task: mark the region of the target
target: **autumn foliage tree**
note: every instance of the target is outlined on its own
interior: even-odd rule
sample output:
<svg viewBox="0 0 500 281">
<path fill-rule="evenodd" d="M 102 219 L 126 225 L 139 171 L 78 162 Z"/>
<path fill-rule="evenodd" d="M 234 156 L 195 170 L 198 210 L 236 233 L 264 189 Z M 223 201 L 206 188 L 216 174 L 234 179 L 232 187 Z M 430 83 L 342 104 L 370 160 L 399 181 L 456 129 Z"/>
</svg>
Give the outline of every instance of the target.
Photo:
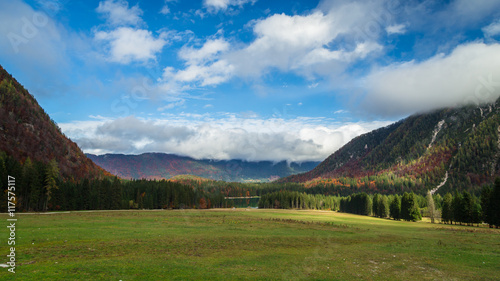
<svg viewBox="0 0 500 281">
<path fill-rule="evenodd" d="M 434 223 L 436 214 L 434 201 L 432 195 L 430 191 L 429 190 L 426 197 L 427 201 L 427 208 L 429 216 L 431 220 L 431 223 Z"/>
</svg>

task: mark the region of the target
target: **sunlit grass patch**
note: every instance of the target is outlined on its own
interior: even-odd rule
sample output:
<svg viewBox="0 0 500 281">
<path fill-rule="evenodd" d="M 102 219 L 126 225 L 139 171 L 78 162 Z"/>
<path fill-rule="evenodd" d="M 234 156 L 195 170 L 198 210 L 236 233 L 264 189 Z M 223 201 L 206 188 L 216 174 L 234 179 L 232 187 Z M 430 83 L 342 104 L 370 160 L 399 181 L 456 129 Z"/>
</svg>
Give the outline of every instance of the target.
<svg viewBox="0 0 500 281">
<path fill-rule="evenodd" d="M 18 260 L 16 275 L 20 280 L 163 280 L 237 280 L 241 279 L 266 280 L 348 280 L 369 279 L 373 280 L 470 279 L 494 280 L 500 272 L 500 231 L 493 229 L 438 224 L 405 222 L 325 211 L 219 209 L 211 210 L 93 212 L 47 215 L 19 215 L 19 229 L 16 247 Z M 4 270 L 0 272 L 0 279 L 8 278 L 10 273 Z M 1 232 L 0 241 L 6 241 L 7 234 Z"/>
</svg>

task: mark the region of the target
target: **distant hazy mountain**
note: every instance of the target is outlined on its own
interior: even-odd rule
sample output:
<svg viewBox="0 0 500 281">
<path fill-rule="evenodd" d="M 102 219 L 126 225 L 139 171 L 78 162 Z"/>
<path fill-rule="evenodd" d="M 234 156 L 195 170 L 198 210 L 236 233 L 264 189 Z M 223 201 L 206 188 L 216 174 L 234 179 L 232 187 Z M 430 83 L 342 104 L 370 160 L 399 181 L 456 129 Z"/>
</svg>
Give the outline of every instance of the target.
<svg viewBox="0 0 500 281">
<path fill-rule="evenodd" d="M 430 113 L 414 115 L 388 126 L 357 137 L 330 156 L 314 169 L 308 172 L 291 176 L 279 181 L 284 182 L 304 182 L 311 186 L 320 184 L 344 186 L 348 188 L 357 188 L 361 190 L 375 190 L 389 193 L 410 190 L 420 191 L 440 187 L 438 192 L 466 189 L 476 191 L 483 184 L 493 182 L 494 178 L 500 174 L 500 144 L 499 140 L 500 128 L 499 101 L 483 106 L 471 106 L 460 108 L 449 108 Z"/>
<path fill-rule="evenodd" d="M 113 174 L 125 179 L 168 179 L 178 175 L 193 175 L 205 178 L 217 180 L 245 182 L 256 181 L 269 181 L 295 174 L 309 171 L 318 165 L 319 162 L 292 163 L 289 165 L 284 161 L 276 163 L 268 161 L 250 162 L 239 160 L 220 161 L 208 160 L 198 160 L 188 157 L 184 157 L 170 154 L 156 153 L 145 153 L 140 155 L 107 154 L 96 156 L 98 155 L 87 154 L 87 156 L 97 164 Z"/>
<path fill-rule="evenodd" d="M 11 157 L 20 163 L 24 163 L 28 157 L 32 161 L 42 162 L 46 164 L 53 159 L 57 162 L 60 173 L 63 178 L 78 180 L 85 177 L 90 178 L 100 177 L 102 175 L 107 173 L 86 157 L 77 145 L 62 134 L 59 128 L 44 111 L 32 95 L 5 70 L 0 65 L 0 152 L 4 152 L 6 157 Z"/>
</svg>

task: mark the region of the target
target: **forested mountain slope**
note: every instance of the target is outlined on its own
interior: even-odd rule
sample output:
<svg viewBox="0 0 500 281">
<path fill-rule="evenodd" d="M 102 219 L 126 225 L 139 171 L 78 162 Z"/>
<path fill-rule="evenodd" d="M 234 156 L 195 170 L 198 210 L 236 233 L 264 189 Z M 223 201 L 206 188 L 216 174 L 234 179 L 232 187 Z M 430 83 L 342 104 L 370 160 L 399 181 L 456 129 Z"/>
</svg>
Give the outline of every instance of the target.
<svg viewBox="0 0 500 281">
<path fill-rule="evenodd" d="M 107 173 L 86 157 L 77 145 L 66 137 L 55 123 L 39 105 L 33 96 L 0 65 L 0 150 L 1 162 L 5 162 L 8 158 L 23 164 L 29 158 L 31 163 L 39 162 L 42 166 L 47 164 L 51 161 L 56 162 L 61 176 L 65 179 L 71 179 L 78 180 L 84 178 L 97 178 Z M 44 167 L 40 167 L 39 171 L 43 173 Z"/>
<path fill-rule="evenodd" d="M 433 189 L 443 183 L 438 190 L 440 193 L 453 190 L 466 190 L 478 191 L 481 185 L 493 182 L 495 177 L 499 175 L 499 138 L 500 130 L 499 101 L 492 104 L 443 109 L 429 113 L 414 115 L 395 123 L 355 138 L 330 156 L 310 172 L 294 175 L 278 181 L 283 182 L 302 182 L 309 186 L 323 185 L 391 193 L 409 190 L 421 192 L 429 189 Z"/>
<path fill-rule="evenodd" d="M 289 165 L 284 161 L 276 163 L 268 161 L 251 162 L 239 160 L 220 161 L 208 160 L 200 160 L 176 155 L 160 153 L 146 153 L 139 155 L 108 154 L 96 156 L 98 155 L 86 154 L 90 159 L 108 171 L 122 178 L 131 179 L 168 179 L 178 175 L 192 175 L 215 180 L 221 180 L 232 182 L 269 181 L 279 178 L 308 171 L 317 166 L 318 162 L 290 163 Z"/>
</svg>

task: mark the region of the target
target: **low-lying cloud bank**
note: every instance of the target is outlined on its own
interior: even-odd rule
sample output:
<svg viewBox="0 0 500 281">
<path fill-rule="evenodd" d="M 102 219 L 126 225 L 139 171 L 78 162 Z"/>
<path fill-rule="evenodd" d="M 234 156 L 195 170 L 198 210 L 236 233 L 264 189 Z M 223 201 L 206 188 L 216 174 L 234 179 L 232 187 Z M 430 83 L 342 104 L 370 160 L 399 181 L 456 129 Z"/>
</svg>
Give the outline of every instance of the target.
<svg viewBox="0 0 500 281">
<path fill-rule="evenodd" d="M 495 101 L 500 95 L 500 44 L 470 43 L 457 46 L 449 55 L 439 54 L 427 60 L 420 62 L 412 61 L 390 65 L 373 71 L 366 79 L 365 85 L 367 94 L 363 102 L 363 108 L 378 115 L 392 116 L 424 111 L 452 106 L 460 106 L 470 104 L 482 104 Z"/>
<path fill-rule="evenodd" d="M 233 116 L 215 120 L 201 119 L 188 120 L 173 117 L 169 119 L 153 119 L 147 120 L 129 116 L 124 118 L 114 119 L 100 119 L 89 121 L 80 121 L 59 124 L 65 134 L 78 144 L 85 152 L 94 154 L 115 153 L 137 154 L 147 152 L 162 152 L 188 156 L 199 159 L 215 159 L 219 160 L 238 159 L 250 161 L 261 161 L 261 160 L 298 162 L 309 161 L 321 161 L 345 144 L 354 137 L 391 123 L 390 121 L 381 121 L 350 123 L 341 124 L 324 118 L 298 118 L 287 120 L 277 118 L 271 119 L 244 118 Z"/>
</svg>

